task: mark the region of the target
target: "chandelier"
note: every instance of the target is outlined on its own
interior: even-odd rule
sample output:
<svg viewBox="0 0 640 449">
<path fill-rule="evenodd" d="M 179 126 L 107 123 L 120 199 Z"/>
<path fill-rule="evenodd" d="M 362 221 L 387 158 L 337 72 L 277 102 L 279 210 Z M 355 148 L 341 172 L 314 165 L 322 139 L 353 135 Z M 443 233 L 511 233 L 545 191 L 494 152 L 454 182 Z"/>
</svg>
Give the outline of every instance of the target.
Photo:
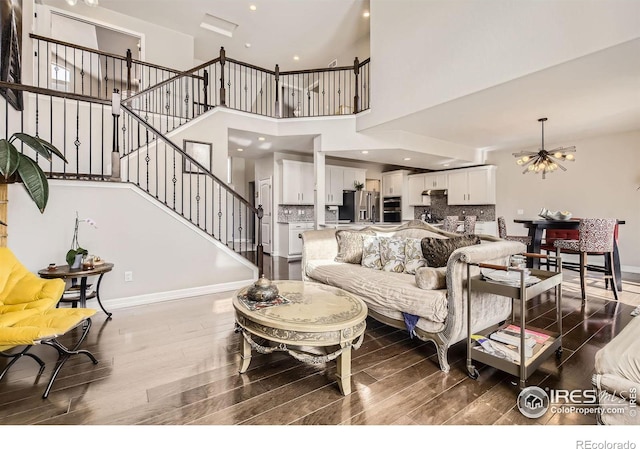
<svg viewBox="0 0 640 449">
<path fill-rule="evenodd" d="M 559 162 L 570 161 L 574 161 L 575 157 L 573 153 L 575 152 L 575 146 L 567 147 L 560 147 L 550 151 L 545 150 L 544 145 L 544 123 L 548 118 L 541 118 L 537 120 L 541 122 L 542 130 L 542 143 L 541 147 L 537 152 L 529 151 L 522 151 L 517 153 L 513 153 L 513 156 L 518 157 L 517 164 L 525 168 L 523 174 L 530 172 L 542 174 L 542 179 L 545 179 L 547 173 L 553 172 L 559 168 L 564 171 L 567 169 Z"/>
</svg>

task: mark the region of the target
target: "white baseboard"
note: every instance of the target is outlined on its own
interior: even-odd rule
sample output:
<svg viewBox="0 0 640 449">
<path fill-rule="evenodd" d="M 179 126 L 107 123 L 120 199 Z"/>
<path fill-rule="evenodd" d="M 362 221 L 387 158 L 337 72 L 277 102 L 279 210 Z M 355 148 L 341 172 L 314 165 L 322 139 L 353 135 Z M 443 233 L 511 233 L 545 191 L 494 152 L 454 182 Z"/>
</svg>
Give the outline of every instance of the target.
<svg viewBox="0 0 640 449">
<path fill-rule="evenodd" d="M 633 273 L 640 274 L 640 267 L 636 266 L 621 265 L 621 271 L 624 273 Z"/>
<path fill-rule="evenodd" d="M 258 278 L 219 284 L 196 287 L 178 290 L 146 294 L 134 296 L 112 299 L 103 302 L 103 304 L 108 311 L 130 307 L 144 305 L 185 298 L 223 292 L 232 292 L 253 283 Z M 99 307 L 96 303 L 89 306 L 95 308 Z"/>
</svg>

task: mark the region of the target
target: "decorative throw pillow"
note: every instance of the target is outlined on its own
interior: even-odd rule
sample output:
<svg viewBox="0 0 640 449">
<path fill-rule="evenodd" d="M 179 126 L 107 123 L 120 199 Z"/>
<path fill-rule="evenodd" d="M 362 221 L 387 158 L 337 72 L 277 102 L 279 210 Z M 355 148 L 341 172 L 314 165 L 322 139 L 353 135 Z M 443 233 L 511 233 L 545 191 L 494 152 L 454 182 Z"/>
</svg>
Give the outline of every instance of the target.
<svg viewBox="0 0 640 449">
<path fill-rule="evenodd" d="M 431 267 L 419 267 L 415 273 L 415 280 L 418 287 L 427 290 L 437 290 L 446 288 L 446 267 L 433 268 Z"/>
<path fill-rule="evenodd" d="M 421 244 L 423 254 L 427 262 L 427 266 L 432 267 L 446 267 L 449 258 L 456 249 L 481 243 L 480 237 L 473 235 L 465 235 L 465 236 L 446 238 L 440 238 L 426 237 L 422 239 Z"/>
<path fill-rule="evenodd" d="M 382 268 L 380 249 L 380 242 L 378 237 L 369 235 L 365 235 L 363 238 L 363 247 L 362 260 L 361 264 L 363 267 L 381 270 Z"/>
<path fill-rule="evenodd" d="M 422 250 L 421 243 L 421 239 L 411 238 L 407 238 L 405 246 L 405 266 L 404 271 L 409 274 L 415 274 L 418 268 L 426 266 L 427 262 L 423 255 Z"/>
<path fill-rule="evenodd" d="M 338 253 L 334 260 L 337 262 L 341 262 L 357 264 L 361 264 L 363 245 L 363 235 L 375 235 L 375 231 L 364 231 L 340 230 L 336 232 L 336 237 L 338 245 Z"/>
<path fill-rule="evenodd" d="M 405 259 L 405 247 L 406 241 L 404 239 L 389 237 L 379 237 L 380 245 L 380 251 L 382 267 L 382 270 L 392 272 L 402 273 L 404 271 Z"/>
</svg>

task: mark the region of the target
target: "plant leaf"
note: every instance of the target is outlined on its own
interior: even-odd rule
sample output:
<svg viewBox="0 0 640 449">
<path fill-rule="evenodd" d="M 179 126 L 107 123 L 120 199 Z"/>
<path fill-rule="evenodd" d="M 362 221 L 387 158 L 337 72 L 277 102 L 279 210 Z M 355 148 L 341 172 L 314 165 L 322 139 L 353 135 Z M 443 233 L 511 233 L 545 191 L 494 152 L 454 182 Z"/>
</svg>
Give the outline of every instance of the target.
<svg viewBox="0 0 640 449">
<path fill-rule="evenodd" d="M 49 161 L 51 161 L 51 151 L 46 147 L 36 138 L 24 133 L 14 133 L 11 138 L 11 141 L 18 139 L 33 149 L 44 157 Z"/>
<path fill-rule="evenodd" d="M 68 265 L 71 266 L 72 266 L 75 260 L 76 252 L 76 250 L 72 249 L 70 249 L 67 253 L 65 259 Z"/>
<path fill-rule="evenodd" d="M 20 158 L 20 154 L 16 148 L 10 143 L 6 139 L 2 139 L 0 142 L 0 173 L 7 178 L 13 174 L 17 170 L 19 163 Z"/>
<path fill-rule="evenodd" d="M 52 153 L 56 155 L 62 160 L 66 163 L 68 163 L 68 162 L 64 156 L 55 146 L 48 142 L 44 140 L 37 137 L 33 137 L 47 149 Z"/>
<path fill-rule="evenodd" d="M 20 161 L 17 171 L 27 191 L 41 212 L 43 213 L 48 202 L 49 190 L 48 182 L 44 173 L 40 167 L 30 158 L 24 154 L 20 154 Z"/>
</svg>

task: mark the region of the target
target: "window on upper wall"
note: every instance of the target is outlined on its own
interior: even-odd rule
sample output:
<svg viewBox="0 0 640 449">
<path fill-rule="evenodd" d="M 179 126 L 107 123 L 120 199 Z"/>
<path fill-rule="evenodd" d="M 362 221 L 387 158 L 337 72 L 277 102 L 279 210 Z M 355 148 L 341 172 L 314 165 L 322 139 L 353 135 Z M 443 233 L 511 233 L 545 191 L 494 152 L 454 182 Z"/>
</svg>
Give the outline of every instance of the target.
<svg viewBox="0 0 640 449">
<path fill-rule="evenodd" d="M 68 91 L 70 83 L 70 70 L 54 63 L 51 63 L 51 88 L 56 90 L 63 91 Z"/>
</svg>

